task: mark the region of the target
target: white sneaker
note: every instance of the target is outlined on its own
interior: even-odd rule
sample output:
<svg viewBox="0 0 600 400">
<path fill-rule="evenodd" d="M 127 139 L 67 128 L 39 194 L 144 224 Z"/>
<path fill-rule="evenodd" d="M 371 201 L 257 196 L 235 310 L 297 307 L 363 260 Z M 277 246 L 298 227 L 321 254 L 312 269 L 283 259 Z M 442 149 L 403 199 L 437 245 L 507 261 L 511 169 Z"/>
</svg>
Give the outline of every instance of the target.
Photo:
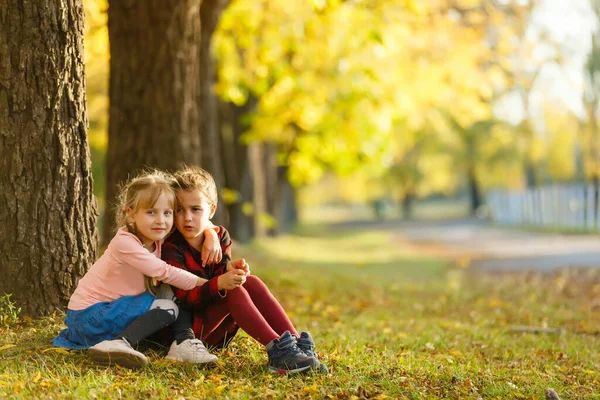
<svg viewBox="0 0 600 400">
<path fill-rule="evenodd" d="M 133 349 L 129 343 L 124 339 L 118 339 L 114 340 L 107 340 L 99 343 L 89 348 L 88 353 L 92 360 L 101 365 L 111 365 L 116 364 L 127 368 L 136 369 L 145 367 L 147 365 L 148 361 L 145 355 Z"/>
<path fill-rule="evenodd" d="M 176 360 L 176 361 L 199 364 L 213 364 L 218 362 L 218 357 L 210 353 L 199 339 L 187 339 L 178 345 L 177 341 L 173 341 L 172 345 L 171 345 L 166 359 Z"/>
</svg>

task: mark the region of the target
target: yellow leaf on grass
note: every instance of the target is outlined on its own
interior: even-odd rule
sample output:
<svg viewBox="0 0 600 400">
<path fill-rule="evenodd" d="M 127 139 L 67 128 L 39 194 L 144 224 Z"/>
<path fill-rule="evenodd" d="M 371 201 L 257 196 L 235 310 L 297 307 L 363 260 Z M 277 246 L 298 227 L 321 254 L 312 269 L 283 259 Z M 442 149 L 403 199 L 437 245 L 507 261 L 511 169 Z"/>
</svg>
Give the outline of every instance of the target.
<svg viewBox="0 0 600 400">
<path fill-rule="evenodd" d="M 41 379 L 41 373 L 39 370 L 37 374 L 32 380 L 35 384 L 36 383 Z"/>
<path fill-rule="evenodd" d="M 225 385 L 221 385 L 213 389 L 212 392 L 213 393 L 216 395 L 220 395 L 227 386 L 226 383 Z"/>
<path fill-rule="evenodd" d="M 0 381 L 0 387 L 6 386 L 10 385 L 10 383 L 6 381 Z"/>
<path fill-rule="evenodd" d="M 54 347 L 50 347 L 52 348 L 48 348 L 42 351 L 44 353 L 51 351 L 63 354 L 70 354 L 69 350 L 65 349 L 66 348 Z"/>
<path fill-rule="evenodd" d="M 583 373 L 590 374 L 594 374 L 597 372 L 593 370 L 589 370 L 585 369 L 581 371 L 585 372 Z"/>
<path fill-rule="evenodd" d="M 200 385 L 204 382 L 205 378 L 205 376 L 204 375 L 200 375 L 200 377 L 196 380 L 195 380 L 193 384 L 194 384 L 195 388 L 196 387 Z"/>
<path fill-rule="evenodd" d="M 216 375 L 209 377 L 208 380 L 214 382 L 220 382 L 224 377 L 225 379 L 225 375 Z"/>
<path fill-rule="evenodd" d="M 303 388 L 303 393 L 317 393 L 318 391 L 316 383 L 315 382 L 312 386 L 308 386 Z"/>
<path fill-rule="evenodd" d="M 14 344 L 5 344 L 7 345 L 0 346 L 0 351 L 8 349 L 17 346 Z"/>
</svg>

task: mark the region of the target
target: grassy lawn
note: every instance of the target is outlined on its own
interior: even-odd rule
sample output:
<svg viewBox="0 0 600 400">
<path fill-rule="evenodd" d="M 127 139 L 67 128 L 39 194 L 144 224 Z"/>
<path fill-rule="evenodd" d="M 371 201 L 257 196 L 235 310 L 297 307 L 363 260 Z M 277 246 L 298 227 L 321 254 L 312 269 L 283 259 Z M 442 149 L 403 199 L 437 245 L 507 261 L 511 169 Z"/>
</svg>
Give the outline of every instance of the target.
<svg viewBox="0 0 600 400">
<path fill-rule="evenodd" d="M 219 352 L 220 365 L 210 370 L 164 360 L 165 350 L 148 350 L 150 365 L 142 371 L 97 367 L 81 352 L 51 348 L 48 343 L 61 328 L 62 316 L 10 324 L 0 329 L 0 397 L 19 398 L 293 398 L 396 398 L 419 399 L 456 398 L 499 398 L 544 399 L 544 389 L 551 387 L 564 399 L 600 399 L 600 278 L 596 272 L 559 272 L 548 275 L 530 274 L 477 274 L 469 271 L 462 261 L 458 265 L 430 257 L 421 250 L 396 241 L 392 230 L 371 231 L 358 229 L 341 231 L 322 228 L 317 230 L 305 229 L 292 235 L 234 250 L 234 254 L 248 258 L 254 273 L 264 279 L 283 304 L 298 329 L 311 331 L 317 342 L 317 349 L 330 370 L 331 375 L 275 376 L 266 371 L 266 354 L 259 344 L 245 335 L 238 336 L 227 350 Z M 512 328 L 517 325 L 564 328 L 563 334 L 539 334 L 514 332 Z"/>
</svg>

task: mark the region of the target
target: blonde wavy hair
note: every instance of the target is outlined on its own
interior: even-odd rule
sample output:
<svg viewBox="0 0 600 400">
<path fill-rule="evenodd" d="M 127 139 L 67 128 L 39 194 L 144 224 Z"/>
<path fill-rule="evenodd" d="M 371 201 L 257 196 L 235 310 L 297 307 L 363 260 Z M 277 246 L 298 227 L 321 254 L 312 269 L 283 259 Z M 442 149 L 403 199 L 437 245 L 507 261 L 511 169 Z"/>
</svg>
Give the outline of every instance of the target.
<svg viewBox="0 0 600 400">
<path fill-rule="evenodd" d="M 146 171 L 131 179 L 121 186 L 119 193 L 115 215 L 116 219 L 116 229 L 124 227 L 130 232 L 136 234 L 135 227 L 128 223 L 128 209 L 133 215 L 141 208 L 151 208 L 156 202 L 162 193 L 166 194 L 170 199 L 170 204 L 174 209 L 176 199 L 174 189 L 176 182 L 172 175 L 162 171 L 156 170 Z"/>
</svg>

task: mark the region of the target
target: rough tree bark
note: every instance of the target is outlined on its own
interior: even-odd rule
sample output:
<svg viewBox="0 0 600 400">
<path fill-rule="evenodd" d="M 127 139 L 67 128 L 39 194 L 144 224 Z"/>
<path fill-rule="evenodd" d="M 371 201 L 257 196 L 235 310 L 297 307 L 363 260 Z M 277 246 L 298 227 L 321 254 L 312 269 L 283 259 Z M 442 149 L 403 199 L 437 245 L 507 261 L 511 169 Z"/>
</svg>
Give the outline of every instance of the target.
<svg viewBox="0 0 600 400">
<path fill-rule="evenodd" d="M 201 164 L 201 143 L 198 107 L 200 83 L 199 51 L 201 35 L 200 0 L 167 1 L 151 0 L 140 2 L 114 0 L 109 2 L 108 19 L 111 59 L 109 129 L 109 140 L 106 163 L 106 187 L 107 205 L 104 221 L 103 242 L 108 242 L 114 233 L 114 204 L 118 185 L 144 167 L 154 167 L 171 171 L 185 164 Z"/>
<path fill-rule="evenodd" d="M 88 143 L 83 54 L 83 34 L 84 14 L 81 0 L 69 0 L 60 2 L 9 0 L 0 0 L 0 223 L 0 295 L 12 292 L 12 298 L 27 316 L 45 315 L 65 305 L 76 284 L 96 258 L 97 239 L 95 226 L 97 215 L 96 203 L 92 191 L 91 163 Z"/>
</svg>

